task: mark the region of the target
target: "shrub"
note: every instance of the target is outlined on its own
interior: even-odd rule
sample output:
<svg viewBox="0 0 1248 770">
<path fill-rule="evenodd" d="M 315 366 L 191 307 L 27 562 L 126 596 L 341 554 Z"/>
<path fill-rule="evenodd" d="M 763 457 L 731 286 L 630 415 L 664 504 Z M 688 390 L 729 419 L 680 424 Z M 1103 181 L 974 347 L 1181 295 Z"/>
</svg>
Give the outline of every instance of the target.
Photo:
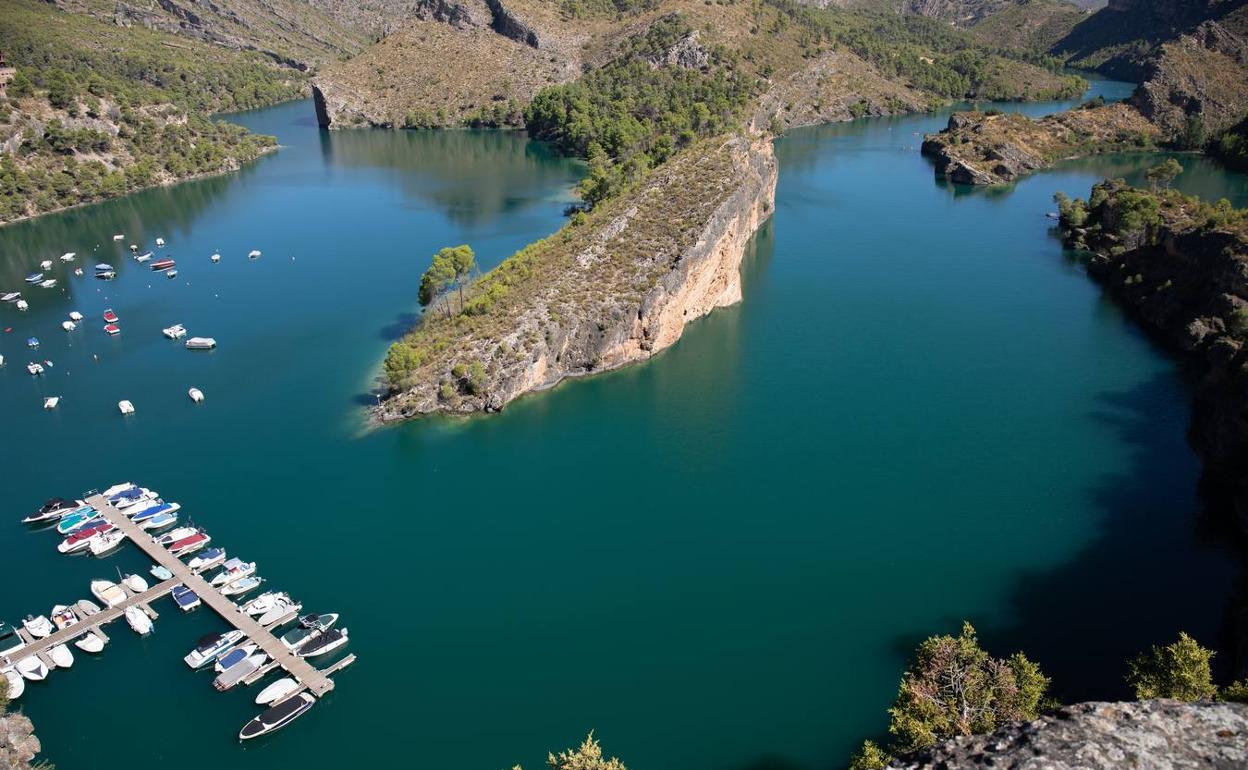
<svg viewBox="0 0 1248 770">
<path fill-rule="evenodd" d="M 1178 641 L 1164 647 L 1153 646 L 1149 652 L 1141 654 L 1129 663 L 1128 684 L 1132 686 L 1138 699 L 1169 698 L 1185 701 L 1193 701 L 1212 698 L 1218 693 L 1212 681 L 1210 662 L 1215 653 L 1203 647 L 1185 633 L 1180 633 Z"/>
</svg>

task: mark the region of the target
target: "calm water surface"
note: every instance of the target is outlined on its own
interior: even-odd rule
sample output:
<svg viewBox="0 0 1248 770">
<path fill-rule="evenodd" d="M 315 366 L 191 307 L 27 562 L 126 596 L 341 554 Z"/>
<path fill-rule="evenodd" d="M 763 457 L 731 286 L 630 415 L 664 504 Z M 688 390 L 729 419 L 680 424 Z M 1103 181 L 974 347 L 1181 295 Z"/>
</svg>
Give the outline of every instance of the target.
<svg viewBox="0 0 1248 770">
<path fill-rule="evenodd" d="M 1097 158 L 1033 177 L 1003 192 L 965 191 L 936 182 L 916 146 L 945 116 L 922 116 L 796 131 L 781 140 L 778 209 L 745 262 L 745 302 L 702 321 L 657 361 L 524 399 L 499 416 L 363 430 L 362 405 L 384 348 L 412 321 L 419 274 L 437 247 L 468 241 L 487 266 L 557 227 L 580 168 L 516 134 L 317 131 L 306 101 L 235 117 L 250 128 L 279 135 L 283 150 L 237 173 L 0 229 L 0 289 L 16 288 L 40 260 L 77 250 L 80 264 L 114 262 L 122 272 L 112 284 L 72 276 L 59 264 L 57 290 L 28 289 L 29 313 L 0 306 L 0 354 L 3 578 L 0 617 L 10 621 L 86 595 L 89 579 L 148 567 L 133 548 L 105 561 L 58 556 L 52 534 L 26 531 L 16 521 L 45 498 L 132 478 L 162 491 L 234 554 L 258 561 L 269 586 L 293 592 L 309 610 L 341 611 L 360 662 L 338 676 L 338 689 L 285 733 L 240 748 L 236 730 L 255 713 L 253 688 L 220 695 L 179 660 L 199 635 L 222 627 L 207 609 L 185 616 L 163 600 L 154 635 L 141 640 L 116 623 L 106 652 L 29 687 L 21 702 L 61 770 L 154 766 L 165 761 L 190 769 L 364 765 L 483 769 L 542 766 L 546 751 L 573 744 L 591 729 L 632 767 L 657 770 L 836 767 L 861 737 L 878 733 L 904 661 L 917 639 L 972 619 L 995 650 L 1028 649 L 1053 676 L 1061 697 L 1119 697 L 1125 657 L 1182 629 L 1216 641 L 1236 567 L 1200 516 L 1197 461 L 1184 440 L 1190 398 L 1180 370 L 1113 307 L 1061 249 L 1044 214 L 1056 189 L 1082 195 L 1104 174 L 1138 176 L 1153 159 Z M 181 275 L 170 281 L 125 258 L 111 234 L 146 244 L 163 235 Z M 1248 203 L 1248 185 L 1199 160 L 1178 186 Z M 194 355 L 159 334 L 174 321 L 221 342 L 218 351 Z M 25 373 L 29 335 L 55 365 L 43 379 Z M 121 316 L 122 335 L 106 338 L 99 315 L 110 306 Z M 72 309 L 89 319 L 68 335 L 58 325 Z M 55 413 L 41 411 L 43 395 L 64 397 Z M 115 409 L 125 397 L 138 407 L 126 420 Z M 197 407 L 185 395 L 192 385 L 208 395 Z"/>
</svg>

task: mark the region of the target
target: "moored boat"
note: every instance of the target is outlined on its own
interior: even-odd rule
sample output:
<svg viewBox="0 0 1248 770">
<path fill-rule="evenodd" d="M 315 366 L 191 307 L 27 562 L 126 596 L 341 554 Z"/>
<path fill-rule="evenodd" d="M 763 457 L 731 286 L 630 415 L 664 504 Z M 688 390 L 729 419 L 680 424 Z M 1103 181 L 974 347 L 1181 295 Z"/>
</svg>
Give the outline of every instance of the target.
<svg viewBox="0 0 1248 770">
<path fill-rule="evenodd" d="M 62 327 L 65 331 L 70 332 L 75 331 L 77 327 L 76 323 L 70 320 L 62 321 Z"/>
<path fill-rule="evenodd" d="M 25 279 L 25 282 L 32 284 L 36 284 L 41 282 L 44 278 L 44 274 L 41 272 L 37 272 L 28 275 Z"/>
<path fill-rule="evenodd" d="M 119 316 L 110 308 L 105 311 L 102 315 L 103 320 L 107 323 L 114 324 L 119 320 Z"/>
<path fill-rule="evenodd" d="M 57 279 L 46 279 L 40 282 L 39 286 L 46 289 L 53 288 L 57 285 Z"/>
<path fill-rule="evenodd" d="M 69 501 L 62 498 L 52 498 L 44 503 L 36 512 L 24 518 L 22 522 L 27 524 L 38 523 L 54 520 L 58 520 L 69 514 L 74 513 L 82 509 L 85 504 L 81 501 Z"/>
<path fill-rule="evenodd" d="M 140 510 L 132 514 L 127 509 L 127 515 L 136 523 L 142 523 L 164 514 L 176 514 L 180 509 L 180 504 L 175 502 L 171 503 L 155 500 L 150 504 L 145 506 Z"/>
<path fill-rule="evenodd" d="M 245 562 L 237 558 L 231 558 L 222 565 L 222 569 L 209 581 L 212 586 L 220 586 L 253 574 L 256 568 L 256 562 Z"/>
<path fill-rule="evenodd" d="M 65 535 L 71 534 L 78 529 L 87 524 L 100 518 L 100 513 L 93 508 L 88 507 L 85 509 L 79 509 L 61 518 L 56 527 L 58 533 Z"/>
<path fill-rule="evenodd" d="M 73 666 L 74 660 L 73 655 L 65 644 L 58 644 L 48 649 L 48 655 L 58 668 L 69 668 Z"/>
<path fill-rule="evenodd" d="M 119 510 L 123 510 L 144 504 L 145 501 L 154 500 L 159 497 L 158 493 L 146 488 L 137 487 L 133 485 L 109 497 L 110 503 Z"/>
<path fill-rule="evenodd" d="M 157 247 L 164 247 L 166 241 L 162 237 L 158 237 L 154 240 Z"/>
<path fill-rule="evenodd" d="M 167 338 L 175 340 L 186 336 L 187 332 L 184 326 L 179 323 L 163 329 L 162 332 Z"/>
<path fill-rule="evenodd" d="M 80 322 L 84 320 L 84 316 L 81 312 L 75 311 L 71 311 L 69 314 L 69 320 L 70 320 L 76 323 Z"/>
<path fill-rule="evenodd" d="M 198 595 L 188 587 L 182 584 L 175 585 L 171 592 L 173 599 L 180 609 L 187 612 L 201 605 L 201 601 Z"/>
<path fill-rule="evenodd" d="M 99 653 L 104 649 L 105 643 L 103 639 L 94 632 L 90 632 L 74 641 L 74 645 L 85 652 L 94 653 Z"/>
<path fill-rule="evenodd" d="M 213 682 L 214 689 L 224 692 L 229 690 L 259 669 L 268 661 L 267 655 L 261 653 L 252 655 L 236 663 L 218 675 Z"/>
<path fill-rule="evenodd" d="M 139 255 L 135 256 L 136 261 L 142 263 L 151 260 L 153 253 L 149 251 Z"/>
<path fill-rule="evenodd" d="M 242 606 L 242 611 L 251 616 L 258 616 L 267 612 L 282 603 L 289 603 L 290 599 L 289 595 L 284 592 L 277 592 L 269 591 L 262 594 Z"/>
<path fill-rule="evenodd" d="M 287 601 L 280 603 L 257 618 L 257 623 L 266 628 L 272 624 L 293 613 L 299 612 L 302 608 L 301 604 L 288 599 Z"/>
<path fill-rule="evenodd" d="M 204 395 L 202 391 L 195 387 L 191 387 L 188 391 L 188 395 L 194 403 L 200 403 L 204 401 Z"/>
<path fill-rule="evenodd" d="M 21 298 L 21 292 L 7 292 L 0 296 L 0 301 L 5 302 L 14 302 Z"/>
<path fill-rule="evenodd" d="M 254 702 L 258 705 L 266 705 L 277 701 L 281 701 L 299 689 L 299 685 L 297 681 L 288 677 L 283 677 L 266 686 L 257 696 Z"/>
<path fill-rule="evenodd" d="M 156 564 L 149 570 L 152 576 L 161 581 L 167 580 L 173 578 L 173 573 L 161 564 Z"/>
<path fill-rule="evenodd" d="M 177 523 L 178 519 L 177 513 L 171 512 L 162 512 L 143 521 L 140 525 L 143 529 L 155 531 L 171 526 Z"/>
<path fill-rule="evenodd" d="M 101 557 L 109 553 L 121 545 L 126 538 L 125 534 L 119 530 L 114 529 L 110 531 L 103 533 L 91 539 L 88 546 L 89 553 L 96 557 Z"/>
<path fill-rule="evenodd" d="M 80 616 L 81 617 L 86 618 L 99 613 L 100 611 L 100 607 L 89 600 L 79 600 L 75 605 Z"/>
<path fill-rule="evenodd" d="M 125 576 L 122 581 L 126 588 L 137 594 L 142 593 L 148 590 L 148 583 L 139 575 L 130 574 Z"/>
<path fill-rule="evenodd" d="M 187 563 L 188 567 L 194 572 L 201 572 L 211 568 L 220 564 L 226 559 L 226 551 L 221 548 L 212 548 L 204 551 L 191 559 Z"/>
<path fill-rule="evenodd" d="M 113 525 L 106 521 L 95 521 L 65 538 L 58 546 L 58 552 L 65 554 L 75 553 L 87 549 L 91 538 L 114 529 Z"/>
<path fill-rule="evenodd" d="M 314 657 L 327 654 L 345 646 L 348 642 L 348 632 L 347 628 L 327 630 L 315 635 L 295 650 L 295 654 L 300 657 Z"/>
<path fill-rule="evenodd" d="M 112 337 L 120 333 L 120 327 L 116 324 L 109 323 L 104 326 L 103 330 Z"/>
<path fill-rule="evenodd" d="M 7 684 L 6 696 L 11 701 L 18 699 L 24 692 L 25 684 L 21 674 L 11 667 L 0 672 L 6 680 Z"/>
<path fill-rule="evenodd" d="M 220 593 L 225 596 L 241 595 L 257 588 L 264 580 L 257 576 L 250 576 L 228 583 L 220 588 Z"/>
<path fill-rule="evenodd" d="M 175 260 L 168 258 L 164 258 L 154 262 L 149 266 L 152 270 L 157 272 L 172 269 L 176 264 Z"/>
<path fill-rule="evenodd" d="M 193 669 L 197 669 L 213 661 L 216 657 L 229 649 L 244 637 L 244 632 L 236 629 L 231 630 L 221 633 L 207 635 L 199 639 L 194 649 L 184 657 L 184 662 Z"/>
<path fill-rule="evenodd" d="M 240 741 L 250 740 L 276 731 L 286 726 L 305 713 L 316 703 L 315 698 L 307 692 L 301 692 L 278 703 L 253 719 L 244 726 L 239 734 Z"/>
<path fill-rule="evenodd" d="M 261 250 L 253 250 L 249 252 L 248 257 L 249 259 L 253 259 L 257 258 L 261 256 Z"/>
<path fill-rule="evenodd" d="M 115 497 L 119 496 L 137 487 L 133 482 L 123 482 L 112 486 L 104 490 L 101 495 L 111 500 Z"/>
<path fill-rule="evenodd" d="M 66 252 L 60 256 L 59 260 L 66 262 L 70 262 L 74 260 L 76 253 L 74 252 Z"/>
<path fill-rule="evenodd" d="M 16 628 L 0 621 L 0 657 L 7 657 L 11 659 L 13 654 L 25 646 L 25 641 L 18 633 Z"/>
<path fill-rule="evenodd" d="M 171 531 L 161 536 L 156 538 L 157 544 L 167 547 L 178 540 L 188 537 L 199 531 L 194 527 L 188 526 L 184 526 Z"/>
<path fill-rule="evenodd" d="M 200 532 L 169 545 L 169 552 L 176 557 L 180 557 L 186 555 L 206 546 L 212 539 L 206 533 Z"/>
<path fill-rule="evenodd" d="M 90 586 L 91 593 L 107 607 L 115 607 L 120 605 L 126 601 L 127 597 L 126 591 L 120 586 L 107 580 L 98 579 L 91 581 Z"/>
<path fill-rule="evenodd" d="M 53 410 L 59 405 L 60 398 L 56 396 L 51 396 L 49 397 L 45 397 L 43 404 L 43 408 L 48 411 Z"/>
<path fill-rule="evenodd" d="M 152 631 L 153 625 L 151 618 L 141 609 L 136 606 L 127 607 L 124 613 L 125 618 L 132 629 L 139 635 L 146 635 Z"/>
<path fill-rule="evenodd" d="M 57 630 L 63 630 L 77 624 L 79 620 L 76 613 L 71 607 L 64 605 L 57 605 L 52 608 L 52 622 L 55 626 Z"/>
<path fill-rule="evenodd" d="M 41 681 L 46 678 L 49 671 L 48 667 L 38 658 L 32 655 L 16 662 L 16 668 L 23 678 L 32 681 Z"/>
<path fill-rule="evenodd" d="M 239 644 L 217 658 L 214 664 L 214 669 L 217 673 L 221 673 L 256 652 L 258 648 L 257 644 L 253 642 Z"/>
<path fill-rule="evenodd" d="M 282 635 L 280 639 L 285 646 L 293 651 L 310 639 L 313 635 L 329 629 L 337 622 L 339 615 L 334 613 L 326 614 L 313 614 L 300 617 L 300 626 Z"/>
<path fill-rule="evenodd" d="M 135 408 L 132 402 L 128 400 L 122 400 L 118 402 L 118 407 L 121 414 L 126 415 L 135 414 Z"/>
<path fill-rule="evenodd" d="M 31 616 L 27 616 L 23 622 L 23 626 L 30 635 L 35 638 L 43 638 L 53 633 L 55 629 L 48 617 L 42 615 L 37 617 Z"/>
<path fill-rule="evenodd" d="M 210 350 L 216 347 L 217 344 L 214 338 L 206 337 L 192 337 L 185 342 L 185 348 L 192 350 Z"/>
</svg>

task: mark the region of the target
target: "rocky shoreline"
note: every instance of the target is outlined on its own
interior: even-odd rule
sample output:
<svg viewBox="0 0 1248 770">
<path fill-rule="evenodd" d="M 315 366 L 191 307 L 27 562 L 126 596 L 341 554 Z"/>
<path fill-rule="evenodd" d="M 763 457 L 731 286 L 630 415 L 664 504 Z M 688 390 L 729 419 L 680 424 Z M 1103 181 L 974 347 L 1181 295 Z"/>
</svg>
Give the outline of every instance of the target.
<svg viewBox="0 0 1248 770">
<path fill-rule="evenodd" d="M 0 712 L 0 770 L 28 770 L 32 767 L 31 762 L 42 749 L 40 741 L 34 734 L 32 721 L 21 713 L 9 712 Z"/>
<path fill-rule="evenodd" d="M 390 392 L 372 413 L 376 421 L 387 422 L 438 412 L 464 413 L 500 410 L 521 395 L 553 387 L 566 379 L 609 370 L 650 358 L 675 343 L 689 323 L 719 308 L 741 301 L 740 266 L 750 239 L 773 212 L 777 167 L 770 137 L 731 137 L 672 160 L 639 190 L 600 213 L 591 225 L 570 226 L 538 246 L 560 239 L 574 239 L 558 260 L 567 270 L 561 283 L 540 287 L 528 298 L 507 309 L 502 327 L 486 334 L 459 328 L 451 345 L 424 367 L 407 387 Z M 641 241 L 649 252 L 630 260 L 636 271 L 614 291 L 600 280 L 605 271 L 615 272 L 612 256 L 633 251 Z M 673 237 L 655 239 L 655 214 L 696 221 Z M 456 367 L 479 365 L 483 380 L 465 388 Z M 687 211 L 665 213 L 659 201 L 688 200 Z M 437 334 L 438 320 L 419 325 L 413 335 Z M 587 292 L 596 294 L 590 299 L 570 300 Z"/>
</svg>

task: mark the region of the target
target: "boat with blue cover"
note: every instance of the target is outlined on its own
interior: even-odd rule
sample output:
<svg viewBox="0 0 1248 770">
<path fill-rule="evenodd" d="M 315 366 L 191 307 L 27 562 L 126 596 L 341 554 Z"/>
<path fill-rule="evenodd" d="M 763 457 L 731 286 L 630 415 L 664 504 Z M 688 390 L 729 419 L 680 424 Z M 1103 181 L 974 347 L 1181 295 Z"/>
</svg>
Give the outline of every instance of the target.
<svg viewBox="0 0 1248 770">
<path fill-rule="evenodd" d="M 196 593 L 183 584 L 178 584 L 172 588 L 171 593 L 173 599 L 180 609 L 184 611 L 189 611 L 199 606 L 202 602 Z"/>
<path fill-rule="evenodd" d="M 136 523 L 142 523 L 150 519 L 165 513 L 177 513 L 180 509 L 180 504 L 176 503 L 168 503 L 157 501 L 157 504 L 146 507 L 130 518 Z"/>
<path fill-rule="evenodd" d="M 88 506 L 62 518 L 56 528 L 58 533 L 64 535 L 70 534 L 99 518 L 100 514 L 97 510 Z"/>
<path fill-rule="evenodd" d="M 35 284 L 40 282 L 44 279 L 44 275 L 41 271 L 36 273 L 33 273 L 27 276 L 24 280 L 28 283 Z"/>
<path fill-rule="evenodd" d="M 146 530 L 150 530 L 154 531 L 171 526 L 178 522 L 178 515 L 174 512 L 166 511 L 148 518 L 141 523 L 141 527 Z"/>
</svg>

